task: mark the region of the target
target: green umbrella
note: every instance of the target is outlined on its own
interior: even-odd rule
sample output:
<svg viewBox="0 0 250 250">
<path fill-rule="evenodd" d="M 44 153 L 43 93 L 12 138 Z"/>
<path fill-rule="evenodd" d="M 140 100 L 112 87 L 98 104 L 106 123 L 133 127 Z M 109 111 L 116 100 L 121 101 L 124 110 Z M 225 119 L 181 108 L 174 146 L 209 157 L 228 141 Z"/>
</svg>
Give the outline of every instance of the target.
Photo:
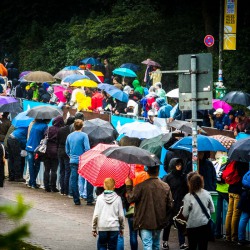
<svg viewBox="0 0 250 250">
<path fill-rule="evenodd" d="M 167 133 L 169 134 L 161 134 L 155 137 L 148 139 L 144 139 L 141 143 L 139 147 L 148 151 L 156 155 L 159 159 L 161 158 L 161 154 L 162 146 L 169 141 L 172 137 L 172 133 Z"/>
</svg>

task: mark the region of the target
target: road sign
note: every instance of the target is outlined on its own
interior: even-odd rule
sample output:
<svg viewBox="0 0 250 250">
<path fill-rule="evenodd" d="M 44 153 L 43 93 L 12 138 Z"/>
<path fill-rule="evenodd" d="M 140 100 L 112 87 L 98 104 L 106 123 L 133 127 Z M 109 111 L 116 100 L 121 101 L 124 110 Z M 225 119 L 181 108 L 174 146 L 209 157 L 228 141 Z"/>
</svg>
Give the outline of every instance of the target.
<svg viewBox="0 0 250 250">
<path fill-rule="evenodd" d="M 207 47 L 212 47 L 214 44 L 214 37 L 211 35 L 206 35 L 204 39 L 204 42 Z"/>
</svg>

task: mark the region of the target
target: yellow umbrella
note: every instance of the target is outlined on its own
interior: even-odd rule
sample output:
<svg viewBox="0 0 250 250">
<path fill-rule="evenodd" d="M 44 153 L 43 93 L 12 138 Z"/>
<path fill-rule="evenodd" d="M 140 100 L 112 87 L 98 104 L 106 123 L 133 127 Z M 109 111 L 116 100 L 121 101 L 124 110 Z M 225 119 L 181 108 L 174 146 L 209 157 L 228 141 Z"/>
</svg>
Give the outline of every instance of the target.
<svg viewBox="0 0 250 250">
<path fill-rule="evenodd" d="M 99 71 L 95 71 L 91 70 L 90 72 L 91 72 L 97 76 L 104 76 L 104 74 L 103 73 Z"/>
<path fill-rule="evenodd" d="M 84 87 L 95 88 L 99 85 L 97 83 L 92 80 L 88 79 L 80 79 L 82 80 L 78 80 L 76 81 L 72 84 L 69 86 L 76 87 Z"/>
</svg>

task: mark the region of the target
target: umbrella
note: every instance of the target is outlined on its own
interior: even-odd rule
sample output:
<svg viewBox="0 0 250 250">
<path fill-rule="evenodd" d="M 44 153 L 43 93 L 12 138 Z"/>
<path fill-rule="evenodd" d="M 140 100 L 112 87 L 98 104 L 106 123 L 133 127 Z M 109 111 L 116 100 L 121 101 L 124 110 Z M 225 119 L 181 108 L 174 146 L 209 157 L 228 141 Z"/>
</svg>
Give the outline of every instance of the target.
<svg viewBox="0 0 250 250">
<path fill-rule="evenodd" d="M 197 135 L 198 151 L 224 151 L 226 152 L 227 150 L 219 141 L 213 138 L 207 136 L 201 135 Z M 173 144 L 170 148 L 175 149 L 180 149 L 192 152 L 192 136 L 187 136 L 189 137 L 185 137 Z"/>
<path fill-rule="evenodd" d="M 232 161 L 232 160 L 244 162 L 250 162 L 250 137 L 247 138 L 238 140 L 234 143 L 229 150 L 228 155 L 229 159 Z"/>
<path fill-rule="evenodd" d="M 227 93 L 223 98 L 222 100 L 229 103 L 235 104 L 239 104 L 245 106 L 249 106 L 250 104 L 250 94 L 239 91 L 234 91 Z"/>
<path fill-rule="evenodd" d="M 224 112 L 224 113 L 228 113 L 229 111 L 233 109 L 232 106 L 231 106 L 226 102 L 222 100 L 218 99 L 213 99 L 212 101 L 213 107 L 215 110 L 219 108 L 222 108 Z"/>
<path fill-rule="evenodd" d="M 104 74 L 102 72 L 98 71 L 90 70 L 90 72 L 94 74 L 96 76 L 97 76 L 100 81 L 100 82 L 104 82 Z"/>
<path fill-rule="evenodd" d="M 113 85 L 106 83 L 100 83 L 99 85 L 98 83 L 98 88 L 105 91 L 106 93 L 108 90 L 119 89 L 117 88 Z"/>
<path fill-rule="evenodd" d="M 17 101 L 18 102 L 14 102 L 0 105 L 0 112 L 18 113 L 20 113 L 22 110 L 22 108 L 19 102 Z"/>
<path fill-rule="evenodd" d="M 28 127 L 30 123 L 34 120 L 34 118 L 27 116 L 27 111 L 26 111 L 19 113 L 12 121 L 12 125 L 17 128 L 20 127 Z"/>
<path fill-rule="evenodd" d="M 74 82 L 74 83 L 69 86 L 73 87 L 84 87 L 95 88 L 99 85 L 94 81 L 89 79 L 80 79 L 82 80 L 78 80 Z"/>
<path fill-rule="evenodd" d="M 79 164 L 78 173 L 94 186 L 103 186 L 104 180 L 107 178 L 113 178 L 115 181 L 115 187 L 118 188 L 124 185 L 125 180 L 129 175 L 130 179 L 134 177 L 134 168 L 128 164 L 124 162 L 118 160 L 107 158 L 105 155 L 101 154 L 102 151 L 108 148 L 116 146 L 115 145 L 99 144 L 98 145 L 81 155 L 79 160 Z"/>
<path fill-rule="evenodd" d="M 101 81 L 98 76 L 93 73 L 93 70 L 92 72 L 88 70 L 78 70 L 79 73 L 88 77 L 89 77 L 89 79 L 94 81 L 98 83 L 102 82 Z"/>
<path fill-rule="evenodd" d="M 177 89 L 174 89 L 170 91 L 166 94 L 167 97 L 174 98 L 179 98 L 179 88 L 175 88 Z"/>
<path fill-rule="evenodd" d="M 160 165 L 161 163 L 157 156 L 145 150 L 138 147 L 132 146 L 123 146 L 119 147 L 112 147 L 105 150 L 101 153 L 103 154 L 109 158 L 116 159 L 125 162 L 129 164 L 139 164 L 149 166 L 153 166 Z"/>
<path fill-rule="evenodd" d="M 64 70 L 76 70 L 80 68 L 77 66 L 67 66 L 62 69 Z"/>
<path fill-rule="evenodd" d="M 150 59 L 148 59 L 143 61 L 140 63 L 145 64 L 151 66 L 161 67 L 162 66 L 158 63 Z"/>
<path fill-rule="evenodd" d="M 179 120 L 173 120 L 172 122 L 168 123 L 168 126 L 173 127 L 181 131 L 185 132 L 189 134 L 192 134 L 192 123 L 190 122 Z M 206 134 L 206 133 L 203 129 L 198 126 L 197 125 L 197 130 L 202 132 L 202 133 Z"/>
<path fill-rule="evenodd" d="M 91 57 L 87 57 L 89 58 L 85 58 L 80 61 L 80 62 L 84 64 L 99 65 L 101 64 L 99 60 L 95 58 Z"/>
<path fill-rule="evenodd" d="M 19 78 L 21 78 L 28 74 L 32 72 L 33 71 L 24 71 L 19 74 Z"/>
<path fill-rule="evenodd" d="M 136 137 L 142 139 L 148 139 L 159 135 L 163 133 L 162 132 L 158 127 L 147 122 L 141 122 L 135 121 L 137 122 L 127 123 L 125 124 L 118 129 L 118 133 L 120 134 L 124 134 L 130 137 Z"/>
<path fill-rule="evenodd" d="M 119 67 L 121 68 L 125 68 L 130 69 L 135 72 L 139 70 L 140 68 L 141 67 L 132 63 L 126 63 L 124 64 L 123 64 Z"/>
<path fill-rule="evenodd" d="M 81 75 L 81 73 L 77 70 L 61 70 L 55 74 L 54 77 L 54 78 L 62 80 L 63 79 L 67 76 L 75 74 Z"/>
<path fill-rule="evenodd" d="M 232 145 L 233 144 L 236 142 L 236 139 L 226 136 L 222 135 L 212 135 L 214 136 L 209 136 L 219 141 L 222 145 L 228 149 L 230 149 L 230 148 Z"/>
<path fill-rule="evenodd" d="M 25 75 L 24 79 L 29 82 L 35 82 L 39 83 L 48 82 L 54 82 L 55 80 L 55 79 L 50 73 L 43 71 L 35 71 L 31 72 L 29 74 Z"/>
<path fill-rule="evenodd" d="M 113 72 L 113 74 L 119 75 L 125 77 L 137 77 L 136 73 L 133 71 L 129 69 L 125 68 L 117 68 L 111 72 Z"/>
<path fill-rule="evenodd" d="M 108 88 L 105 90 L 108 94 L 114 98 L 115 98 L 121 101 L 121 102 L 125 102 L 127 103 L 129 99 L 128 93 L 127 95 L 126 93 L 119 89 L 114 86 L 112 87 L 114 88 Z"/>
<path fill-rule="evenodd" d="M 8 72 L 5 66 L 1 63 L 0 64 L 0 75 L 3 76 L 8 76 Z"/>
<path fill-rule="evenodd" d="M 162 134 L 158 136 L 154 137 L 150 139 L 146 139 L 142 140 L 141 145 L 140 143 L 140 148 L 144 149 L 154 154 L 160 159 L 161 156 L 162 146 L 169 141 L 172 137 L 172 133 L 167 133 L 169 134 Z"/>
<path fill-rule="evenodd" d="M 76 74 L 72 74 L 70 75 L 69 75 L 64 78 L 63 79 L 62 81 L 66 83 L 73 83 L 78 80 L 84 79 L 88 79 L 90 78 L 85 75 Z"/>
<path fill-rule="evenodd" d="M 25 75 L 21 77 L 17 80 L 20 82 L 28 82 L 23 78 L 27 75 Z"/>
<path fill-rule="evenodd" d="M 68 101 L 66 99 L 66 98 L 63 93 L 64 93 L 65 89 L 66 90 L 70 92 L 72 92 L 71 90 L 67 90 L 67 89 L 61 86 L 55 86 L 54 89 L 54 94 L 58 97 L 59 101 L 64 102 Z"/>
<path fill-rule="evenodd" d="M 84 122 L 83 131 L 84 132 L 88 135 L 90 143 L 91 148 L 99 143 L 104 143 L 108 144 L 111 143 L 117 138 L 118 134 L 114 127 L 108 122 L 98 118 L 96 118 L 94 119 L 88 120 Z"/>
<path fill-rule="evenodd" d="M 53 118 L 59 115 L 63 115 L 63 113 L 61 109 L 55 107 L 49 106 L 38 106 L 33 108 L 32 108 L 27 112 L 27 116 L 32 117 L 36 119 L 48 119 L 48 120 Z"/>
<path fill-rule="evenodd" d="M 0 97 L 0 105 L 8 104 L 18 102 L 18 100 L 13 97 L 1 96 Z"/>
</svg>

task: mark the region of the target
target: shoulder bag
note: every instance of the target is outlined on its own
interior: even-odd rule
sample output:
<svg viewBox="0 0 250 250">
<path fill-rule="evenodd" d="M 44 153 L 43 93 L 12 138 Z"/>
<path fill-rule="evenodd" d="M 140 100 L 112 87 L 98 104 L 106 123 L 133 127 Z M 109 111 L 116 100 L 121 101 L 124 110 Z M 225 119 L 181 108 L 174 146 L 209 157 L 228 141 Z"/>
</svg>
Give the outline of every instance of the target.
<svg viewBox="0 0 250 250">
<path fill-rule="evenodd" d="M 38 154 L 38 156 L 42 156 L 46 153 L 48 138 L 48 132 L 50 131 L 48 131 L 45 136 L 45 138 L 43 138 L 40 142 L 40 143 L 36 148 L 34 151 L 34 153 Z"/>
</svg>

